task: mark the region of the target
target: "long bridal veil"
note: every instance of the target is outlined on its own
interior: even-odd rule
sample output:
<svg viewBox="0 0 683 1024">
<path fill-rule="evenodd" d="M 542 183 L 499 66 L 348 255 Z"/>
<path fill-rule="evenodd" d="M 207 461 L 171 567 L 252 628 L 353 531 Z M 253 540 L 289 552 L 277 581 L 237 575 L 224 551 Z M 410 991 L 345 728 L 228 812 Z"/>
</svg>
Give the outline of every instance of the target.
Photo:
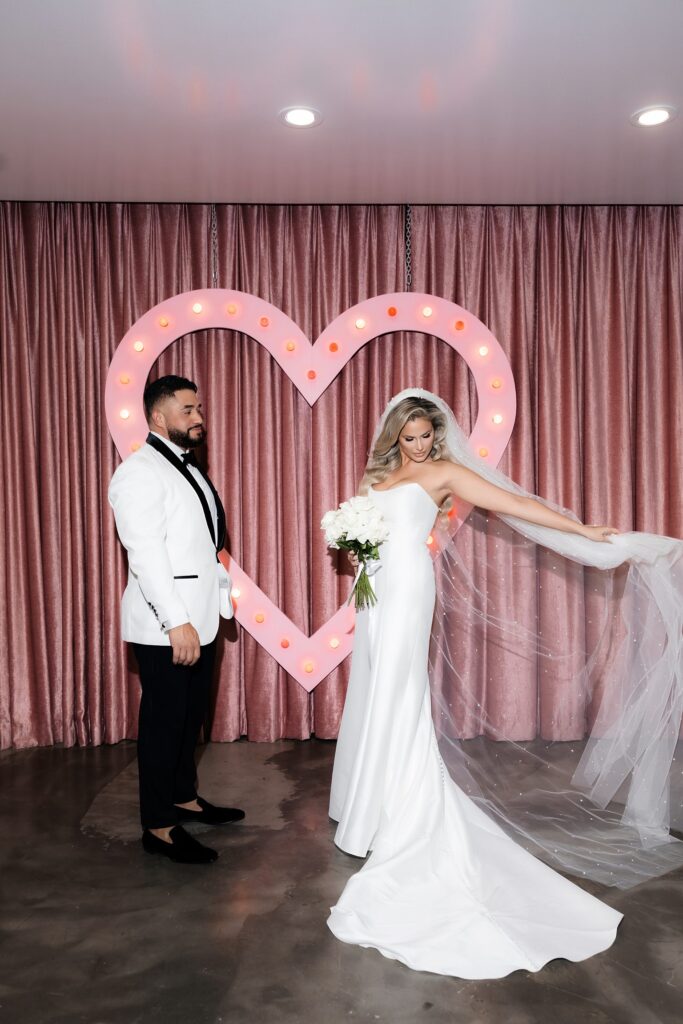
<svg viewBox="0 0 683 1024">
<path fill-rule="evenodd" d="M 683 865 L 683 844 L 669 830 L 683 824 L 681 773 L 674 759 L 683 710 L 683 541 L 642 533 L 619 534 L 602 543 L 507 516 L 494 516 L 473 508 L 453 536 L 447 516 L 435 529 L 437 598 L 430 655 L 433 712 L 442 755 L 456 783 L 522 844 L 555 867 L 623 889 Z M 448 418 L 447 444 L 453 460 L 507 491 L 532 496 L 473 453 L 451 410 L 439 397 L 421 389 L 409 389 L 392 398 L 377 428 L 376 439 L 391 408 L 404 397 L 417 396 L 435 403 Z"/>
</svg>

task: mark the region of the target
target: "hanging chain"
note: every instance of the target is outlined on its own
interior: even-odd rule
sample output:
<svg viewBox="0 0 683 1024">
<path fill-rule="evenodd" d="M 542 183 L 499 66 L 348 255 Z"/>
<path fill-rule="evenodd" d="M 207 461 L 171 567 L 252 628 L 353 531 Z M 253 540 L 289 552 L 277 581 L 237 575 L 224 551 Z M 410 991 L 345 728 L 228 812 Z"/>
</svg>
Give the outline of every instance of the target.
<svg viewBox="0 0 683 1024">
<path fill-rule="evenodd" d="M 405 204 L 404 229 L 405 257 L 405 285 L 406 289 L 410 289 L 412 285 L 412 208 L 411 204 Z"/>
<path fill-rule="evenodd" d="M 213 202 L 211 205 L 210 220 L 211 242 L 211 262 L 212 288 L 217 288 L 218 284 L 218 238 L 217 225 L 216 206 Z"/>
</svg>

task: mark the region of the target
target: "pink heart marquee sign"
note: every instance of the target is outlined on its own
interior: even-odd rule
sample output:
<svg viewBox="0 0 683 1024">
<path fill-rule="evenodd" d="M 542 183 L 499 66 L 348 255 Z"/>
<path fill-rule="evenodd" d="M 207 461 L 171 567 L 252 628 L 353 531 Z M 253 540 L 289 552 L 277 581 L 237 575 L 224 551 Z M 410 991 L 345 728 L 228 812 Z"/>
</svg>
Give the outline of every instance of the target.
<svg viewBox="0 0 683 1024">
<path fill-rule="evenodd" d="M 179 337 L 200 329 L 225 328 L 249 335 L 268 350 L 307 401 L 313 405 L 353 355 L 370 340 L 389 332 L 408 331 L 427 333 L 447 343 L 463 357 L 474 377 L 478 396 L 478 416 L 469 442 L 482 459 L 496 465 L 511 436 L 516 410 L 514 379 L 505 353 L 485 325 L 462 307 L 434 295 L 398 292 L 376 296 L 346 310 L 311 344 L 296 324 L 278 308 L 252 294 L 220 289 L 206 289 L 178 294 L 147 311 L 125 335 L 114 354 L 107 377 L 105 403 L 108 426 L 122 459 L 143 444 L 147 433 L 142 397 L 149 371 L 162 352 Z M 233 600 L 237 621 L 309 692 L 352 651 L 354 610 L 344 605 L 311 637 L 301 632 L 264 593 L 225 550 L 220 555 L 233 580 Z M 470 509 L 462 507 L 451 519 L 448 530 L 455 533 Z M 429 543 L 434 558 L 440 553 L 439 533 L 435 532 Z"/>
</svg>

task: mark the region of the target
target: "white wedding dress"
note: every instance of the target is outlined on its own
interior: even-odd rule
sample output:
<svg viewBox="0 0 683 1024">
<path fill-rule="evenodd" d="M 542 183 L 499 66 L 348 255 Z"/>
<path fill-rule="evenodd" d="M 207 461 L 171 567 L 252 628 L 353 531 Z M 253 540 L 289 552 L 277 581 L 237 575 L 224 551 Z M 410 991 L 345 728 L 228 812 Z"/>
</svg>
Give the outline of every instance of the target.
<svg viewBox="0 0 683 1024">
<path fill-rule="evenodd" d="M 376 949 L 414 969 L 471 979 L 496 979 L 518 969 L 536 971 L 555 957 L 579 962 L 611 946 L 622 915 L 573 884 L 517 845 L 455 785 L 441 761 L 432 720 L 428 668 L 428 652 L 435 597 L 434 567 L 426 543 L 437 512 L 436 504 L 418 483 L 408 483 L 372 493 L 390 528 L 390 537 L 381 547 L 381 564 L 373 579 L 378 604 L 357 615 L 352 668 L 334 766 L 329 815 L 339 823 L 334 842 L 345 852 L 361 857 L 372 851 L 364 866 L 349 880 L 327 924 L 340 940 Z"/>
</svg>

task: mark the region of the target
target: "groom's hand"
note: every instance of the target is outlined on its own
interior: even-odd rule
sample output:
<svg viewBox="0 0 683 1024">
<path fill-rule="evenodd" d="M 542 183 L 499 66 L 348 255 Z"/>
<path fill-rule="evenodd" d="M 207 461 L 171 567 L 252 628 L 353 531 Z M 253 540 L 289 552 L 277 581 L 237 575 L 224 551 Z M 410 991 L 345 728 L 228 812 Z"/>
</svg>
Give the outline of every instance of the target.
<svg viewBox="0 0 683 1024">
<path fill-rule="evenodd" d="M 200 656 L 200 643 L 198 633 L 191 623 L 187 622 L 169 630 L 168 634 L 173 654 L 173 664 L 188 666 L 195 664 Z"/>
</svg>

